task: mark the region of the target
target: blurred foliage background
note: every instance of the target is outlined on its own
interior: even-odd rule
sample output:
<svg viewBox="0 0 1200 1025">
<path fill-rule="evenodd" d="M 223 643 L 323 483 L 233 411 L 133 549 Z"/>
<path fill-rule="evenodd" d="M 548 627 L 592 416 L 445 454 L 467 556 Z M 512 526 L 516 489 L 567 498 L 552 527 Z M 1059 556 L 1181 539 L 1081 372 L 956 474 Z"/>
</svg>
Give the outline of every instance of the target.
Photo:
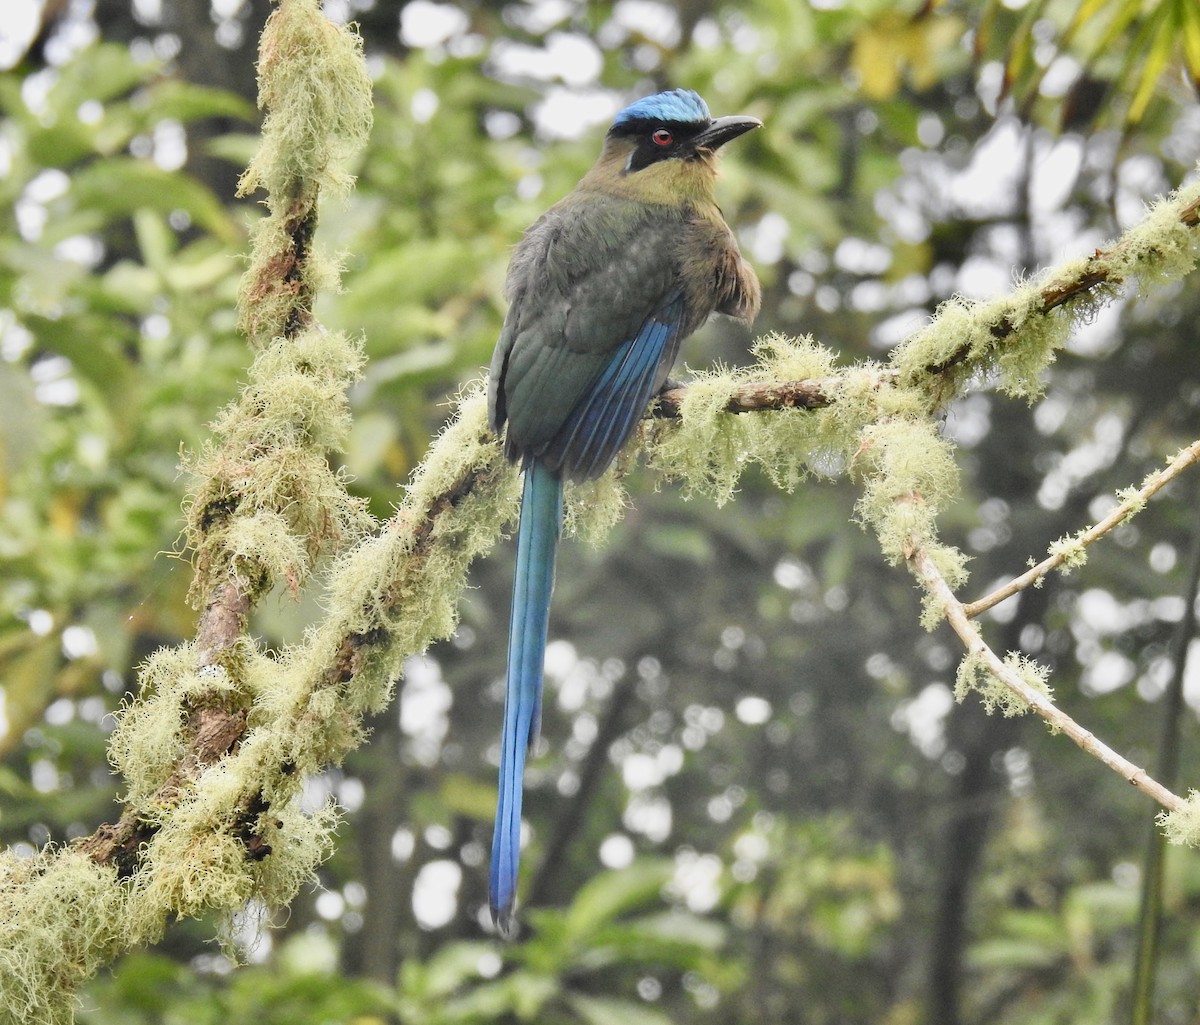
<svg viewBox="0 0 1200 1025">
<path fill-rule="evenodd" d="M 84 991 L 80 1022 L 611 1022 L 1040 1023 L 1119 1020 L 1128 1008 L 1139 895 L 1154 807 L 1036 720 L 991 718 L 950 696 L 958 652 L 949 634 L 921 632 L 914 586 L 850 519 L 854 496 L 845 482 L 815 482 L 788 496 L 751 477 L 723 510 L 661 490 L 632 470 L 633 507 L 604 547 L 564 546 L 552 618 L 543 750 L 528 774 L 525 934 L 502 945 L 483 926 L 512 551 L 477 564 L 455 640 L 410 663 L 396 703 L 352 760 L 309 784 L 315 804 L 333 792 L 345 810 L 337 853 L 286 915 L 248 908 L 239 938 L 247 965 L 234 969 L 205 922 L 177 925 L 158 949 L 127 958 Z M 629 97 L 676 84 L 699 89 L 716 113 L 755 113 L 766 124 L 726 157 L 720 197 L 765 285 L 757 332 L 811 333 L 850 360 L 883 354 L 950 295 L 990 296 L 1039 266 L 1088 251 L 1140 219 L 1144 203 L 1181 182 L 1200 157 L 1200 16 L 1191 0 L 995 3 L 577 0 L 328 0 L 330 17 L 359 22 L 376 88 L 376 126 L 350 202 L 321 211 L 324 243 L 345 253 L 344 294 L 324 296 L 318 314 L 329 327 L 364 333 L 370 365 L 353 395 L 356 423 L 343 465 L 382 516 L 447 413 L 447 398 L 485 367 L 504 312 L 501 290 L 508 252 L 523 228 L 583 174 L 613 113 Z M 16 3 L 0 62 L 0 694 L 0 840 L 21 850 L 86 834 L 118 812 L 104 750 L 111 712 L 130 692 L 142 657 L 193 632 L 180 534 L 179 459 L 236 391 L 250 356 L 233 328 L 236 286 L 254 202 L 233 200 L 235 180 L 254 146 L 254 45 L 269 6 L 262 0 Z M 1200 284 L 1194 278 L 1111 308 L 1082 329 L 1030 407 L 980 391 L 950 409 L 944 429 L 959 443 L 965 488 L 945 535 L 971 555 L 975 593 L 1111 508 L 1114 496 L 1195 436 L 1200 400 Z M 1199 530 L 1196 482 L 1189 479 L 1095 550 L 1087 567 L 997 608 L 988 618 L 996 649 L 1020 648 L 1050 665 L 1059 703 L 1134 761 L 1155 765 L 1174 631 L 1195 612 L 1186 584 Z M 1156 1022 L 1196 1021 L 1200 866 L 1192 851 L 1168 850 Z M 294 638 L 320 609 L 282 594 L 257 611 L 256 632 L 269 643 Z M 744 361 L 750 336 L 731 324 L 713 323 L 688 346 L 689 365 Z M 1180 787 L 1199 779 L 1200 669 L 1185 672 Z"/>
</svg>

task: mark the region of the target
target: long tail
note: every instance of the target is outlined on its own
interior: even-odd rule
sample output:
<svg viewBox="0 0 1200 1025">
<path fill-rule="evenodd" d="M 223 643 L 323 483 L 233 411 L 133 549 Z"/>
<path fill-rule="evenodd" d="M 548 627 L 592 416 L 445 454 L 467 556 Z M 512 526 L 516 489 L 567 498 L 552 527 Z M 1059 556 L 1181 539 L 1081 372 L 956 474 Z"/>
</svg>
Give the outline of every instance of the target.
<svg viewBox="0 0 1200 1025">
<path fill-rule="evenodd" d="M 512 934 L 519 858 L 523 776 L 526 754 L 537 740 L 540 723 L 544 657 L 556 553 L 561 530 L 563 489 L 561 479 L 532 459 L 526 465 L 517 547 L 517 557 L 510 623 L 506 694 L 499 776 L 499 791 L 490 867 L 490 904 L 493 920 L 505 936 Z"/>
</svg>

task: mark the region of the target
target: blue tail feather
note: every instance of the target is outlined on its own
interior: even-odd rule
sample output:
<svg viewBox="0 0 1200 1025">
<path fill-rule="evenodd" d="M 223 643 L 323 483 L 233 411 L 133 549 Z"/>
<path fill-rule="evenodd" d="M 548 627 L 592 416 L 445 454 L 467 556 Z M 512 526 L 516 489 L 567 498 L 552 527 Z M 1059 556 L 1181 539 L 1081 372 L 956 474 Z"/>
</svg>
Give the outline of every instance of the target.
<svg viewBox="0 0 1200 1025">
<path fill-rule="evenodd" d="M 512 933 L 519 860 L 523 777 L 526 755 L 536 740 L 540 726 L 543 669 L 556 553 L 562 522 L 562 480 L 535 460 L 527 461 L 517 544 L 517 561 L 510 623 L 506 694 L 499 777 L 499 791 L 491 858 L 490 881 L 490 904 L 493 920 L 505 936 Z"/>
</svg>

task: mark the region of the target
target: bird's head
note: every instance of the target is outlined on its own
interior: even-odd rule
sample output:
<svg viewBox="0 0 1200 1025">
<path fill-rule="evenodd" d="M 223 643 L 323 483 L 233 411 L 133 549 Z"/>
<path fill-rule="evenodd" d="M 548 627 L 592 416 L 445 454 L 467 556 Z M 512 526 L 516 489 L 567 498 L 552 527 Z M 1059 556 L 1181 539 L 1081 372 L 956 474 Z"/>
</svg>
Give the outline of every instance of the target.
<svg viewBox="0 0 1200 1025">
<path fill-rule="evenodd" d="M 736 115 L 713 119 L 705 102 L 695 91 L 676 89 L 640 99 L 620 111 L 609 131 L 607 140 L 627 152 L 625 172 L 635 173 L 659 161 L 706 159 L 725 143 L 762 124 L 758 118 Z"/>
<path fill-rule="evenodd" d="M 595 170 L 603 177 L 620 179 L 619 191 L 658 194 L 676 189 L 691 193 L 697 186 L 707 191 L 715 171 L 715 154 L 723 144 L 763 124 L 758 118 L 737 115 L 713 118 L 705 101 L 693 90 L 675 89 L 639 99 L 619 112 L 607 134 L 603 152 Z"/>
</svg>

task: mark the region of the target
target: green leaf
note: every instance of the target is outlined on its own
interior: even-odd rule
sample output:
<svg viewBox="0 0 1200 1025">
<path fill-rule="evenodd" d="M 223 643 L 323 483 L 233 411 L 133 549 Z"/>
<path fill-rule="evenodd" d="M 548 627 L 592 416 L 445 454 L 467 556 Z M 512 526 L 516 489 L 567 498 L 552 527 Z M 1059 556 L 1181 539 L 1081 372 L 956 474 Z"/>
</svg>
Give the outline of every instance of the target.
<svg viewBox="0 0 1200 1025">
<path fill-rule="evenodd" d="M 176 247 L 176 236 L 162 216 L 146 208 L 141 208 L 134 211 L 133 224 L 140 251 L 147 266 L 161 273 L 166 270 Z"/>
<path fill-rule="evenodd" d="M 660 1010 L 635 1001 L 599 997 L 577 993 L 571 993 L 566 1000 L 587 1025 L 672 1025 L 672 1019 Z"/>
<path fill-rule="evenodd" d="M 1144 32 L 1140 34 L 1130 53 L 1137 54 L 1137 64 L 1141 70 L 1137 80 L 1137 87 L 1127 113 L 1127 122 L 1135 124 L 1141 121 L 1154 94 L 1160 77 L 1172 55 L 1176 41 L 1175 21 L 1170 16 L 1170 6 L 1164 3 L 1159 8 L 1155 17 L 1151 19 Z M 1143 44 L 1144 36 L 1152 32 L 1148 45 Z M 1131 76 L 1137 73 L 1134 68 L 1129 68 Z"/>
<path fill-rule="evenodd" d="M 205 228 L 231 244 L 240 238 L 231 216 L 208 189 L 193 179 L 158 167 L 149 160 L 121 157 L 92 163 L 72 176 L 71 194 L 79 205 L 100 210 L 112 217 L 130 216 L 139 208 L 150 208 L 166 215 L 176 210 L 185 210 L 195 224 Z"/>
<path fill-rule="evenodd" d="M 657 901 L 662 889 L 674 876 L 674 865 L 671 861 L 646 859 L 635 862 L 627 868 L 605 872 L 589 881 L 578 893 L 566 916 L 565 924 L 567 935 L 580 940 L 629 910 Z"/>
<path fill-rule="evenodd" d="M 460 942 L 451 944 L 435 953 L 423 966 L 422 992 L 428 997 L 440 997 L 449 995 L 467 981 L 480 978 L 480 960 L 495 952 L 493 946 L 482 942 Z"/>
<path fill-rule="evenodd" d="M 259 136 L 247 133 L 229 133 L 208 140 L 203 147 L 203 153 L 228 161 L 238 167 L 246 167 L 262 143 Z"/>
<path fill-rule="evenodd" d="M 994 971 L 1000 969 L 1023 969 L 1027 970 L 1053 967 L 1065 958 L 1066 952 L 1060 947 L 1017 938 L 997 938 L 973 944 L 966 960 L 973 969 L 980 971 Z"/>
<path fill-rule="evenodd" d="M 255 106 L 234 93 L 221 89 L 171 79 L 156 84 L 149 92 L 149 109 L 155 116 L 172 118 L 184 122 L 211 117 L 237 118 L 252 123 L 258 118 Z"/>
<path fill-rule="evenodd" d="M 402 997 L 401 1006 L 403 1021 L 429 1021 L 441 1023 L 479 1023 L 506 1020 L 512 1015 L 521 1021 L 537 1021 L 544 1008 L 561 990 L 561 984 L 555 976 L 543 973 L 520 970 L 497 980 L 476 986 L 462 997 L 450 999 L 437 999 L 427 1004 Z"/>
<path fill-rule="evenodd" d="M 143 82 L 156 71 L 159 63 L 140 63 L 132 57 L 129 47 L 122 44 L 102 42 L 90 47 L 61 68 L 49 95 L 49 102 L 58 115 L 74 117 L 82 103 L 89 101 L 105 102 L 124 95 Z"/>
<path fill-rule="evenodd" d="M 440 789 L 440 797 L 448 811 L 481 821 L 490 822 L 494 815 L 497 796 L 496 787 L 491 784 L 481 782 L 471 776 L 461 773 L 456 773 L 446 777 Z"/>
<path fill-rule="evenodd" d="M 25 321 L 45 349 L 68 358 L 77 373 L 96 387 L 98 394 L 105 396 L 112 410 L 118 414 L 132 410 L 133 377 L 130 365 L 117 350 L 118 339 L 104 333 L 99 324 L 95 333 L 81 329 L 78 320 L 56 320 L 29 316 Z"/>
</svg>

